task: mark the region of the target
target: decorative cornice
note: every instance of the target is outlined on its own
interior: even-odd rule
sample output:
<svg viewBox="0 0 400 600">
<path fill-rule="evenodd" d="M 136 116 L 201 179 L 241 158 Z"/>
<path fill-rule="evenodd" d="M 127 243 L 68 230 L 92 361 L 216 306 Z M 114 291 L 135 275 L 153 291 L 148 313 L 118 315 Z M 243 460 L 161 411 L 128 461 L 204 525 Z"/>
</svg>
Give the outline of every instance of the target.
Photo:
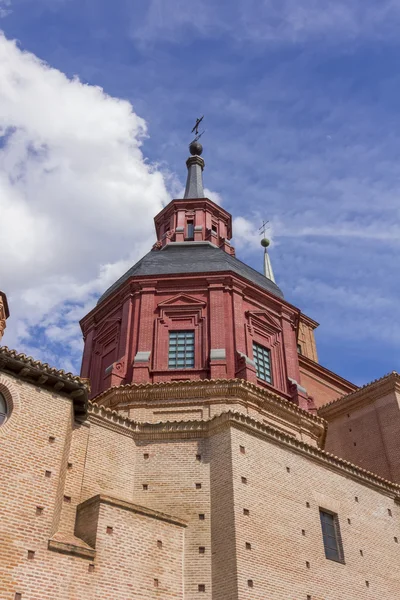
<svg viewBox="0 0 400 600">
<path fill-rule="evenodd" d="M 308 316 L 303 313 L 301 313 L 300 316 L 300 321 L 304 323 L 312 329 L 316 329 L 319 325 L 320 324 Z"/>
<path fill-rule="evenodd" d="M 216 398 L 239 397 L 259 404 L 272 403 L 284 411 L 323 426 L 325 421 L 320 417 L 316 416 L 274 393 L 242 379 L 211 379 L 207 380 L 180 381 L 124 385 L 110 388 L 93 399 L 93 403 L 102 404 L 112 399 L 112 406 L 134 402 L 144 402 L 148 403 L 173 398 L 179 400 L 190 400 L 199 399 L 203 401 L 208 397 Z"/>
<path fill-rule="evenodd" d="M 354 410 L 372 403 L 376 400 L 390 393 L 400 393 L 400 375 L 394 371 L 361 387 L 355 391 L 340 398 L 332 401 L 323 406 L 318 409 L 318 414 L 327 420 L 331 420 L 339 416 L 344 413 Z"/>
<path fill-rule="evenodd" d="M 253 418 L 237 412 L 227 411 L 207 421 L 201 420 L 167 422 L 151 424 L 138 423 L 120 415 L 115 411 L 89 403 L 89 413 L 95 414 L 104 420 L 104 425 L 108 421 L 129 431 L 133 438 L 142 440 L 171 439 L 191 439 L 208 437 L 228 427 L 235 427 L 279 445 L 283 446 L 342 474 L 389 495 L 393 498 L 398 498 L 400 494 L 400 485 L 391 482 L 350 462 L 304 442 L 287 433 L 280 431 L 273 427 L 262 423 Z"/>
<path fill-rule="evenodd" d="M 49 390 L 58 393 L 66 394 L 73 399 L 75 414 L 78 416 L 86 413 L 89 385 L 88 381 L 63 370 L 59 370 L 23 354 L 10 349 L 5 346 L 0 346 L 0 371 L 12 375 L 29 383 Z"/>
</svg>

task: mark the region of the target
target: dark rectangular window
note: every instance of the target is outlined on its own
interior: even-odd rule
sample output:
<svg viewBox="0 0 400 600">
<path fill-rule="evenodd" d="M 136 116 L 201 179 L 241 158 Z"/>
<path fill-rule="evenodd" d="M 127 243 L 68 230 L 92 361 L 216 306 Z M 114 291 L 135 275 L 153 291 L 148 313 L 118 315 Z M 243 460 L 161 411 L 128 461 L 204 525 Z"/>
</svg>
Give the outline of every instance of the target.
<svg viewBox="0 0 400 600">
<path fill-rule="evenodd" d="M 272 383 L 271 369 L 270 352 L 268 349 L 256 343 L 253 343 L 253 352 L 254 360 L 256 368 L 257 377 L 269 383 Z"/>
<path fill-rule="evenodd" d="M 194 368 L 194 331 L 173 331 L 169 333 L 169 352 L 168 365 L 170 369 L 181 369 Z"/>
<path fill-rule="evenodd" d="M 192 220 L 188 220 L 187 223 L 187 234 L 186 238 L 190 240 L 193 240 L 194 238 L 194 221 Z"/>
<path fill-rule="evenodd" d="M 338 518 L 337 514 L 331 513 L 320 509 L 320 516 L 323 539 L 325 554 L 326 558 L 335 561 L 344 563 L 344 556 L 341 538 Z"/>
</svg>

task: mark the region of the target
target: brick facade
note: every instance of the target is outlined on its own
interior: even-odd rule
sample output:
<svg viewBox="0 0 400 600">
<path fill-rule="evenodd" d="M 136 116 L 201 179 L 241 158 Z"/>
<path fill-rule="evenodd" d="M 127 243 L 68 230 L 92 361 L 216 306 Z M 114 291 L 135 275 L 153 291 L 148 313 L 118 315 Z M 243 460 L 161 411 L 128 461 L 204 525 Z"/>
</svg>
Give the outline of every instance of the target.
<svg viewBox="0 0 400 600">
<path fill-rule="evenodd" d="M 400 540 L 400 507 L 396 502 L 400 487 L 327 454 L 321 449 L 325 434 L 325 421 L 250 383 L 221 380 L 201 383 L 130 386 L 111 390 L 98 400 L 114 409 L 89 404 L 87 415 L 76 419 L 71 398 L 3 373 L 0 386 L 14 402 L 6 424 L 0 428 L 2 467 L 0 474 L 1 543 L 0 548 L 0 598 L 13 600 L 21 593 L 21 600 L 113 600 L 117 598 L 232 599 L 251 598 L 333 600 L 375 598 L 397 599 L 400 588 L 400 557 L 395 539 Z M 319 507 L 338 513 L 345 555 L 345 565 L 325 559 L 319 520 Z M 173 419 L 161 410 L 169 405 L 174 407 Z M 184 410 L 190 411 L 191 421 L 182 416 Z M 148 425 L 138 418 L 141 413 Z"/>
</svg>

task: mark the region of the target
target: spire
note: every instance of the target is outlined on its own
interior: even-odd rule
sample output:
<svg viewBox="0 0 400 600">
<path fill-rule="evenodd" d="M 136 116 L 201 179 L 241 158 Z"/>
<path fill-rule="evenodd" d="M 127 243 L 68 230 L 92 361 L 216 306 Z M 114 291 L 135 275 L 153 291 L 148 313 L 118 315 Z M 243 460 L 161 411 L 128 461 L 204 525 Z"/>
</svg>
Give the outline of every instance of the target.
<svg viewBox="0 0 400 600">
<path fill-rule="evenodd" d="M 270 243 L 268 239 L 267 238 L 263 238 L 261 242 L 261 244 L 264 248 L 264 276 L 268 279 L 275 283 L 275 280 L 273 271 L 269 255 L 267 249 Z"/>
<path fill-rule="evenodd" d="M 184 197 L 184 199 L 204 198 L 203 179 L 202 174 L 205 164 L 201 156 L 203 148 L 196 138 L 190 145 L 189 149 L 192 156 L 187 159 L 186 163 L 188 170 L 186 186 Z"/>
<path fill-rule="evenodd" d="M 275 283 L 275 279 L 269 255 L 267 249 L 270 244 L 270 240 L 266 236 L 266 230 L 269 226 L 267 227 L 269 221 L 263 221 L 262 225 L 259 230 L 263 236 L 261 241 L 261 245 L 264 249 L 264 276 L 268 279 Z"/>
</svg>

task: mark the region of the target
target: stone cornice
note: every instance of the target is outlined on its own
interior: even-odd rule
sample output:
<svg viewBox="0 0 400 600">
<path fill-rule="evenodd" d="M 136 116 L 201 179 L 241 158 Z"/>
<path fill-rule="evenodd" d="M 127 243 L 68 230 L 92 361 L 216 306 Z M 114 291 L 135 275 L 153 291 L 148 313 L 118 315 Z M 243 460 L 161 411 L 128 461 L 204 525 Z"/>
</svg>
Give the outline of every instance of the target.
<svg viewBox="0 0 400 600">
<path fill-rule="evenodd" d="M 187 522 L 177 517 L 139 505 L 117 498 L 106 495 L 99 494 L 83 502 L 77 507 L 77 511 L 84 509 L 93 504 L 105 504 L 133 512 L 151 518 L 167 522 L 180 527 L 187 527 Z"/>
<path fill-rule="evenodd" d="M 207 421 L 200 420 L 167 422 L 151 424 L 144 424 L 135 422 L 120 415 L 115 411 L 89 403 L 89 413 L 96 414 L 101 419 L 106 427 L 108 421 L 114 428 L 121 427 L 129 431 L 133 439 L 144 440 L 171 439 L 191 439 L 208 437 L 228 427 L 234 427 L 242 429 L 249 433 L 285 447 L 343 475 L 351 478 L 388 495 L 394 499 L 400 496 L 400 485 L 388 481 L 366 470 L 316 447 L 301 441 L 292 436 L 260 422 L 253 418 L 236 412 L 229 411 L 221 414 Z"/>
<path fill-rule="evenodd" d="M 370 383 L 345 396 L 331 402 L 323 406 L 318 409 L 318 414 L 327 420 L 331 420 L 345 413 L 362 407 L 372 403 L 376 400 L 390 393 L 400 393 L 400 375 L 394 371 Z"/>
<path fill-rule="evenodd" d="M 89 385 L 87 381 L 68 372 L 51 367 L 47 363 L 43 363 L 23 354 L 10 349 L 5 346 L 0 346 L 0 371 L 37 386 L 71 397 L 73 400 L 75 415 L 78 416 L 86 413 Z"/>
<path fill-rule="evenodd" d="M 298 355 L 300 368 L 307 370 L 310 374 L 322 379 L 333 386 L 343 389 L 343 392 L 348 394 L 358 389 L 356 385 L 352 383 L 307 357 L 300 354 Z"/>
</svg>

